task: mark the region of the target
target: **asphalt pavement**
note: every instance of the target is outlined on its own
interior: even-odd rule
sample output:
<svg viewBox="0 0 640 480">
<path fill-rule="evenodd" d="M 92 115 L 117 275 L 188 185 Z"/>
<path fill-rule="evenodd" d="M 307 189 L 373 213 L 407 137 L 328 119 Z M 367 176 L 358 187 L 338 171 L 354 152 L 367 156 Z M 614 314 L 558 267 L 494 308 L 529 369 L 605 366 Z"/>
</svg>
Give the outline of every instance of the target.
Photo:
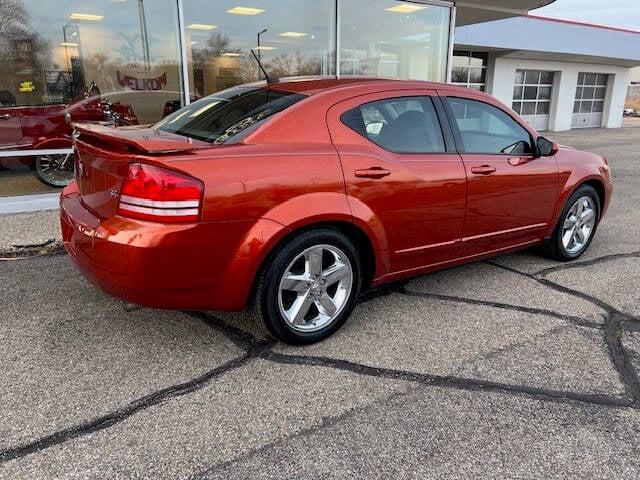
<svg viewBox="0 0 640 480">
<path fill-rule="evenodd" d="M 559 264 L 527 251 L 424 276 L 365 296 L 349 321 L 333 338 L 307 348 L 293 348 L 263 338 L 244 315 L 143 310 L 125 313 L 117 301 L 90 287 L 56 245 L 55 214 L 34 214 L 43 224 L 25 241 L 26 216 L 0 217 L 0 226 L 11 225 L 12 236 L 0 265 L 0 478 L 208 478 L 212 479 L 351 478 L 640 478 L 640 210 L 640 127 L 549 134 L 559 142 L 606 155 L 612 167 L 615 186 L 614 200 L 589 251 L 578 262 Z"/>
</svg>

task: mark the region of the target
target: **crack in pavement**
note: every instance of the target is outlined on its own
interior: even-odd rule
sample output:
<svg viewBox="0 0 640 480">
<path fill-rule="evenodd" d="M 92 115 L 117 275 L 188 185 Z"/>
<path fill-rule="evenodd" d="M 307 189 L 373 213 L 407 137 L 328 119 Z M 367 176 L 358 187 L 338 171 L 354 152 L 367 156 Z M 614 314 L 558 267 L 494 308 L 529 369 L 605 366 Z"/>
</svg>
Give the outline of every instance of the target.
<svg viewBox="0 0 640 480">
<path fill-rule="evenodd" d="M 206 312 L 192 311 L 183 311 L 183 313 L 200 320 L 210 327 L 218 331 L 222 334 L 235 345 L 241 349 L 246 350 L 256 346 L 260 342 L 255 336 L 248 332 L 232 325 L 213 315 Z M 270 345 L 275 344 L 275 341 L 268 341 Z"/>
<path fill-rule="evenodd" d="M 280 364 L 326 367 L 372 377 L 393 379 L 415 383 L 426 386 L 446 387 L 460 390 L 494 392 L 511 395 L 524 395 L 546 401 L 563 403 L 574 402 L 621 408 L 640 408 L 640 382 L 621 340 L 624 323 L 637 320 L 599 299 L 556 283 L 535 274 L 530 274 L 490 261 L 485 263 L 528 277 L 551 289 L 589 301 L 607 312 L 604 327 L 580 318 L 561 314 L 550 310 L 457 297 L 409 291 L 404 284 L 380 289 L 362 297 L 362 301 L 397 292 L 407 295 L 427 297 L 546 315 L 567 320 L 582 327 L 602 329 L 613 365 L 632 399 L 600 394 L 583 394 L 575 392 L 517 385 L 446 375 L 438 375 L 376 367 L 329 357 L 281 354 L 271 350 L 276 343 L 272 340 L 260 340 L 250 333 L 227 323 L 215 316 L 204 312 L 183 312 L 219 331 L 229 340 L 245 352 L 241 355 L 189 381 L 162 389 L 130 402 L 125 406 L 99 417 L 53 433 L 28 443 L 0 450 L 0 464 L 22 457 L 113 426 L 146 409 L 174 398 L 191 393 L 202 388 L 218 377 L 229 371 L 246 365 L 251 359 L 258 358 Z M 335 424 L 348 415 L 327 418 L 312 428 L 311 433 Z M 562 266 L 554 267 L 554 271 L 560 270 Z M 621 254 L 617 258 L 634 254 Z M 598 263 L 596 258 L 588 262 Z"/>
<path fill-rule="evenodd" d="M 582 327 L 597 329 L 602 329 L 602 325 L 580 317 L 562 314 L 548 309 L 542 309 L 512 304 L 508 304 L 490 301 L 462 297 L 409 290 L 404 287 L 400 287 L 399 293 L 410 296 L 430 298 L 447 301 L 484 306 L 502 309 L 511 310 L 538 315 L 548 316 L 570 322 L 575 325 Z"/>
<path fill-rule="evenodd" d="M 529 278 L 549 288 L 587 301 L 605 310 L 606 314 L 604 321 L 604 340 L 608 347 L 611 361 L 627 391 L 634 400 L 631 406 L 635 408 L 640 408 L 640 378 L 628 359 L 628 355 L 622 341 L 621 332 L 627 322 L 637 322 L 638 318 L 623 312 L 606 302 L 594 296 L 565 286 L 534 274 L 526 273 L 490 260 L 484 260 L 485 263 Z M 559 265 L 554 271 L 562 270 Z M 589 261 L 595 263 L 596 259 Z M 630 256 L 628 253 L 622 256 Z M 570 263 L 565 268 L 570 267 Z"/>
<path fill-rule="evenodd" d="M 312 435 L 325 429 L 334 426 L 359 414 L 367 412 L 375 408 L 389 404 L 399 398 L 414 394 L 417 387 L 400 392 L 394 392 L 382 398 L 377 399 L 367 404 L 349 409 L 335 416 L 325 416 L 321 418 L 319 422 L 308 427 L 251 450 L 234 458 L 209 467 L 200 472 L 195 473 L 188 478 L 193 479 L 198 479 L 207 478 L 208 474 L 249 459 L 254 457 L 273 448 L 284 445 L 287 442 L 297 438 Z"/>
<path fill-rule="evenodd" d="M 245 365 L 250 360 L 258 356 L 262 348 L 270 348 L 273 342 L 256 342 L 256 344 L 239 356 L 186 382 L 167 387 L 130 402 L 123 407 L 91 420 L 85 421 L 71 427 L 50 434 L 28 443 L 5 449 L 0 451 L 0 464 L 64 443 L 78 437 L 83 436 L 111 427 L 148 408 L 165 402 L 173 398 L 191 393 L 202 388 L 213 380 L 229 371 Z"/>
<path fill-rule="evenodd" d="M 589 266 L 624 258 L 640 258 L 640 251 L 626 253 L 612 254 L 594 258 L 589 260 L 567 263 L 543 269 L 536 272 L 532 275 L 543 277 L 555 272 L 565 270 Z M 486 262 L 488 263 L 495 264 L 492 262 Z"/>
<path fill-rule="evenodd" d="M 16 248 L 6 249 L 0 249 L 0 262 L 5 261 L 16 261 L 34 258 L 66 254 L 64 247 L 62 242 L 55 241 L 40 245 L 38 244 L 22 246 L 17 246 Z"/>
<path fill-rule="evenodd" d="M 525 395 L 544 400 L 563 403 L 570 401 L 614 407 L 633 407 L 633 401 L 608 395 L 596 394 L 584 394 L 568 391 L 508 384 L 492 381 L 446 375 L 440 375 L 376 367 L 331 357 L 296 355 L 278 353 L 271 350 L 266 350 L 260 353 L 260 358 L 276 363 L 294 365 L 312 366 L 332 368 L 367 376 L 400 380 L 433 386 L 453 388 L 458 390 L 498 392 L 515 395 Z"/>
<path fill-rule="evenodd" d="M 634 319 L 635 317 L 622 312 L 613 306 L 598 298 L 577 290 L 572 289 L 561 284 L 552 281 L 533 273 L 533 274 L 521 271 L 511 267 L 489 260 L 483 260 L 484 263 L 528 278 L 556 291 L 570 295 L 581 299 L 596 305 L 607 312 L 622 315 L 629 318 Z M 569 268 L 571 264 L 567 264 L 565 268 Z M 560 270 L 560 268 L 556 268 L 556 270 Z"/>
<path fill-rule="evenodd" d="M 492 349 L 486 352 L 476 355 L 461 363 L 459 367 L 468 366 L 472 366 L 479 361 L 495 359 L 503 355 L 511 352 L 515 350 L 538 342 L 538 341 L 553 337 L 560 333 L 568 330 L 574 327 L 571 325 L 561 325 L 553 328 L 546 332 L 536 335 L 530 336 L 525 340 L 508 344 L 504 346 Z M 477 371 L 477 366 L 473 369 Z"/>
</svg>

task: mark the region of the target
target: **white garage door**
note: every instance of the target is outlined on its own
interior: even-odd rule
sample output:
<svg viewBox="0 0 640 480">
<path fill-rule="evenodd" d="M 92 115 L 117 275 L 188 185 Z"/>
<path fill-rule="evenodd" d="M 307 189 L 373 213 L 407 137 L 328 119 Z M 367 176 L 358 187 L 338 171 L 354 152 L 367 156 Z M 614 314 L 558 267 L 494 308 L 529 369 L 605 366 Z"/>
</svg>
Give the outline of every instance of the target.
<svg viewBox="0 0 640 480">
<path fill-rule="evenodd" d="M 528 70 L 517 70 L 516 75 L 512 108 L 537 130 L 547 130 L 549 123 L 550 104 L 552 96 L 554 73 L 550 71 Z"/>
<path fill-rule="evenodd" d="M 579 73 L 576 95 L 574 106 L 573 115 L 572 128 L 586 128 L 601 127 L 603 118 L 604 104 L 607 92 L 608 74 L 586 73 Z"/>
</svg>

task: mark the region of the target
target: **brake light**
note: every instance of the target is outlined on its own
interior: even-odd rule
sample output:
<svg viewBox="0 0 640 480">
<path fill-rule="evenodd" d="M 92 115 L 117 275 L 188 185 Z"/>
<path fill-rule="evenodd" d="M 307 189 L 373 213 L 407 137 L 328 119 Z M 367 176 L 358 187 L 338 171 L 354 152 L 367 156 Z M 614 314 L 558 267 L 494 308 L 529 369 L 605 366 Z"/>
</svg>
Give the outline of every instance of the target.
<svg viewBox="0 0 640 480">
<path fill-rule="evenodd" d="M 127 175 L 124 180 L 119 201 L 118 214 L 129 217 L 167 223 L 198 221 L 200 217 L 203 188 L 202 182 L 192 177 L 167 169 L 145 164 L 135 163 L 130 165 Z"/>
</svg>

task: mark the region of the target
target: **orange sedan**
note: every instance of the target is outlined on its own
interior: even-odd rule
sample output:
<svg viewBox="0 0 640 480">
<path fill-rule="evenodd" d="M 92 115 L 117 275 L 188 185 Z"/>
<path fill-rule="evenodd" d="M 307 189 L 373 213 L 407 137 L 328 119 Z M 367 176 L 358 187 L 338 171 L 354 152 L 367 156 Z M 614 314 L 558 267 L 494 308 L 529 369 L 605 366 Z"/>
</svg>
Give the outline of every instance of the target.
<svg viewBox="0 0 640 480">
<path fill-rule="evenodd" d="M 608 161 L 598 156 L 557 145 L 543 137 L 507 107 L 486 94 L 449 85 L 401 80 L 316 78 L 237 86 L 194 102 L 152 126 L 114 128 L 92 125 L 76 125 L 76 180 L 61 194 L 61 218 L 65 247 L 82 272 L 101 289 L 130 303 L 157 308 L 201 310 L 241 310 L 251 305 L 274 337 L 292 344 L 311 344 L 333 334 L 348 318 L 361 291 L 374 286 L 540 244 L 550 257 L 562 261 L 576 259 L 587 249 L 610 201 L 612 190 Z"/>
</svg>

